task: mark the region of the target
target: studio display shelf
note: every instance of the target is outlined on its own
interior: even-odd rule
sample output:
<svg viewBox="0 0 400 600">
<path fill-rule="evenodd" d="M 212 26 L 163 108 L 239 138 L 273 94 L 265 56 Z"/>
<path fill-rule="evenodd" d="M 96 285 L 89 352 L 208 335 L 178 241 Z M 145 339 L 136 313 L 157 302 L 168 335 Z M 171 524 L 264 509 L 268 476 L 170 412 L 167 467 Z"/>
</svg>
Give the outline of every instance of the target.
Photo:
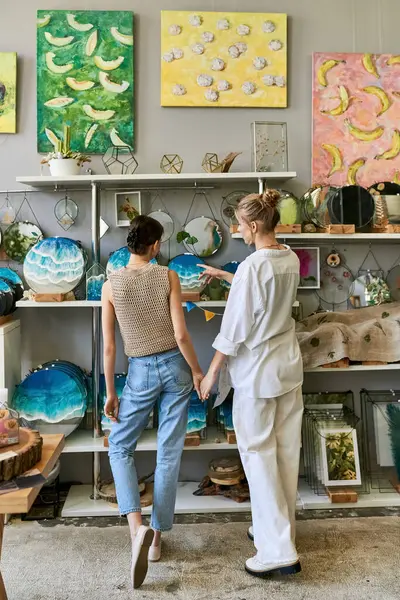
<svg viewBox="0 0 400 600">
<path fill-rule="evenodd" d="M 333 374 L 337 372 L 366 372 L 387 371 L 400 370 L 400 363 L 387 363 L 389 364 L 367 365 L 351 365 L 347 367 L 330 368 L 324 367 L 318 367 L 304 370 L 305 373 L 318 373 Z"/>
<path fill-rule="evenodd" d="M 280 233 L 275 236 L 280 239 L 305 241 L 309 242 L 314 241 L 314 242 L 327 241 L 349 241 L 353 242 L 362 241 L 370 241 L 374 240 L 379 241 L 400 241 L 400 233 L 365 233 L 343 234 L 315 233 Z M 231 239 L 243 239 L 242 233 L 239 232 L 231 234 Z"/>
<path fill-rule="evenodd" d="M 23 299 L 16 303 L 17 308 L 88 308 L 101 308 L 101 301 L 78 300 L 74 301 L 54 302 L 37 302 L 33 300 L 27 300 Z M 226 307 L 227 301 L 223 300 L 219 301 L 214 301 L 211 300 L 207 301 L 201 301 L 192 303 L 201 308 L 222 308 Z M 299 307 L 299 302 L 295 300 L 293 307 Z M 186 302 L 182 302 L 182 306 L 186 308 Z"/>
<path fill-rule="evenodd" d="M 102 188 L 114 186 L 133 187 L 171 187 L 184 184 L 224 185 L 225 184 L 264 181 L 268 180 L 282 182 L 293 179 L 297 176 L 296 172 L 244 172 L 210 173 L 203 172 L 199 173 L 164 174 L 165 173 L 146 174 L 120 175 L 82 175 L 65 177 L 43 176 L 22 176 L 15 178 L 18 183 L 36 188 L 73 187 L 89 187 L 94 183 Z"/>
</svg>

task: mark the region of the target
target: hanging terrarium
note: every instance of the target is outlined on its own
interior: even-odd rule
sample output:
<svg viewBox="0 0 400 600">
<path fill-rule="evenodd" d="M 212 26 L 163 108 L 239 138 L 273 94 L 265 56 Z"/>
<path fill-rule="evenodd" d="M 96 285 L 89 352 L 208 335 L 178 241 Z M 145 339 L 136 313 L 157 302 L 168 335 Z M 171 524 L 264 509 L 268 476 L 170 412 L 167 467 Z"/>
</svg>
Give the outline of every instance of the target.
<svg viewBox="0 0 400 600">
<path fill-rule="evenodd" d="M 7 194 L 5 200 L 3 204 L 0 208 L 0 224 L 9 226 L 15 221 L 16 217 L 16 212 Z"/>
<path fill-rule="evenodd" d="M 65 197 L 57 202 L 54 209 L 54 213 L 57 221 L 60 226 L 66 231 L 68 230 L 74 225 L 78 215 L 79 211 L 77 204 L 66 194 Z"/>
</svg>

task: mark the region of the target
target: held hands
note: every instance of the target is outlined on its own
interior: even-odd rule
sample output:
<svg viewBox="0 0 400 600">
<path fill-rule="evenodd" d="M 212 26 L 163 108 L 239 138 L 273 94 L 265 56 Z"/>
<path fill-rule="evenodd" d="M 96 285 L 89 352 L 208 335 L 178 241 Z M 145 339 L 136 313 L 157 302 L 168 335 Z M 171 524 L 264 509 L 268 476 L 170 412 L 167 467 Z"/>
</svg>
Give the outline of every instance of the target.
<svg viewBox="0 0 400 600">
<path fill-rule="evenodd" d="M 200 384 L 204 377 L 204 375 L 202 371 L 198 371 L 200 372 L 192 372 L 193 381 L 193 385 L 200 399 L 202 399 L 201 397 L 201 393 Z"/>
<path fill-rule="evenodd" d="M 202 379 L 200 387 L 200 392 L 201 392 L 200 396 L 203 402 L 209 398 L 210 394 L 211 391 L 216 381 L 217 377 L 217 373 L 214 373 L 210 371 L 208 371 L 207 375 Z"/>
<path fill-rule="evenodd" d="M 118 398 L 116 394 L 109 394 L 107 398 L 104 408 L 104 412 L 105 416 L 113 422 L 117 422 L 118 415 L 119 409 L 119 402 Z"/>
</svg>

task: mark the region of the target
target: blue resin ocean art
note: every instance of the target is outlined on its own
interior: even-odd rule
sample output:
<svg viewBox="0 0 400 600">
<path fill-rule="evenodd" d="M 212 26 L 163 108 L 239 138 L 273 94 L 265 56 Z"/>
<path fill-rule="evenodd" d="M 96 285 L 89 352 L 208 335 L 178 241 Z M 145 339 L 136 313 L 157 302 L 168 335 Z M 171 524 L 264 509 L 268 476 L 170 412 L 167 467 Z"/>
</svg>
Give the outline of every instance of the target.
<svg viewBox="0 0 400 600">
<path fill-rule="evenodd" d="M 39 430 L 43 434 L 63 433 L 66 437 L 77 428 L 87 409 L 88 389 L 85 375 L 79 367 L 70 363 L 54 361 L 42 366 L 28 375 L 16 388 L 10 406 L 19 412 L 23 423 L 30 428 Z"/>
<path fill-rule="evenodd" d="M 39 242 L 30 250 L 25 258 L 23 270 L 26 281 L 30 288 L 36 293 L 51 294 L 57 293 L 65 294 L 75 289 L 84 276 L 86 263 L 84 252 L 78 243 L 74 240 L 68 238 L 58 237 L 51 237 L 43 240 Z"/>
<path fill-rule="evenodd" d="M 107 276 L 116 271 L 118 271 L 128 266 L 131 254 L 127 246 L 124 246 L 115 251 L 110 255 L 106 268 L 106 272 Z M 157 259 L 152 259 L 150 264 L 157 264 Z"/>
<path fill-rule="evenodd" d="M 230 273 L 235 274 L 240 264 L 240 262 L 236 261 L 231 261 L 227 263 L 222 267 L 222 271 L 226 271 Z M 231 284 L 223 280 L 221 280 L 221 285 L 225 290 L 229 290 L 231 286 Z"/>
<path fill-rule="evenodd" d="M 103 267 L 99 263 L 95 263 L 86 273 L 86 300 L 97 301 L 101 300 L 102 288 L 106 279 L 106 273 Z"/>
<path fill-rule="evenodd" d="M 104 408 L 106 400 L 107 394 L 106 389 L 105 378 L 104 374 L 100 374 L 100 391 L 99 395 L 100 399 L 100 407 L 102 416 L 101 421 L 102 430 L 107 431 L 111 430 L 112 421 L 104 415 Z M 126 374 L 125 373 L 121 374 L 114 374 L 114 382 L 117 395 L 118 399 L 120 399 L 126 382 Z"/>
<path fill-rule="evenodd" d="M 200 258 L 190 253 L 186 253 L 177 256 L 170 261 L 168 266 L 170 270 L 174 270 L 178 275 L 181 285 L 182 291 L 188 291 L 203 292 L 205 285 L 204 280 L 199 280 L 199 275 L 204 271 L 196 265 L 201 264 L 205 264 L 205 262 Z"/>
<path fill-rule="evenodd" d="M 15 309 L 15 287 L 9 282 L 3 279 L 0 279 L 0 316 L 5 316 L 11 314 Z"/>
<path fill-rule="evenodd" d="M 222 404 L 217 407 L 216 412 L 216 416 L 218 427 L 224 431 L 224 432 L 229 431 L 234 431 L 232 411 L 233 409 L 233 403 L 232 396 L 228 396 L 228 397 Z"/>
<path fill-rule="evenodd" d="M 196 391 L 193 391 L 190 399 L 188 416 L 187 431 L 188 435 L 190 433 L 199 432 L 203 438 L 206 433 L 207 419 L 207 403 L 200 400 Z"/>
<path fill-rule="evenodd" d="M 16 301 L 18 301 L 22 299 L 24 291 L 23 281 L 17 272 L 10 268 L 6 267 L 0 267 L 0 278 L 7 282 L 12 284 L 15 287 Z"/>
</svg>

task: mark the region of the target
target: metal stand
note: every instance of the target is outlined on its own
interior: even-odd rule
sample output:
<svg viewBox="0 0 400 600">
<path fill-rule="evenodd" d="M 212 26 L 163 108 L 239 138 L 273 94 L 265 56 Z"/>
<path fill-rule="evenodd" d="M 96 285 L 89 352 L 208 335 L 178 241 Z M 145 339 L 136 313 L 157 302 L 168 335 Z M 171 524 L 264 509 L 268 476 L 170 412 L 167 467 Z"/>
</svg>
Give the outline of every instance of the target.
<svg viewBox="0 0 400 600">
<path fill-rule="evenodd" d="M 100 358 L 100 338 L 101 334 L 100 325 L 100 308 L 92 308 L 92 399 L 93 421 L 93 437 L 101 437 L 101 429 L 99 408 Z M 92 231 L 92 263 L 100 263 L 100 189 L 98 184 L 92 183 L 91 211 Z M 100 480 L 100 452 L 94 452 L 93 461 L 93 498 L 98 500 L 98 484 Z"/>
</svg>

